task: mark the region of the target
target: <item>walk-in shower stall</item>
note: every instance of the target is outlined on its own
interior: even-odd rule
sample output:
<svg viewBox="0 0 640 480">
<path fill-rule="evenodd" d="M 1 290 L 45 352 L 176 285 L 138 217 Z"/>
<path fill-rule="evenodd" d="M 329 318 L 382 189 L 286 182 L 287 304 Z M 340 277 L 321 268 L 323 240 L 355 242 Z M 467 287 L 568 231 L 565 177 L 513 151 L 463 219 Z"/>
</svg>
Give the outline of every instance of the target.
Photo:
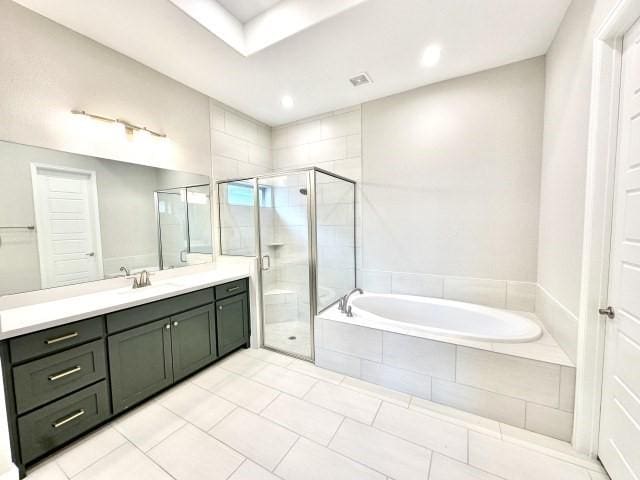
<svg viewBox="0 0 640 480">
<path fill-rule="evenodd" d="M 218 182 L 220 251 L 224 255 L 259 256 L 261 265 L 262 341 L 264 347 L 306 359 L 313 359 L 314 315 L 333 303 L 355 286 L 356 253 L 355 244 L 355 182 L 317 167 Z"/>
</svg>

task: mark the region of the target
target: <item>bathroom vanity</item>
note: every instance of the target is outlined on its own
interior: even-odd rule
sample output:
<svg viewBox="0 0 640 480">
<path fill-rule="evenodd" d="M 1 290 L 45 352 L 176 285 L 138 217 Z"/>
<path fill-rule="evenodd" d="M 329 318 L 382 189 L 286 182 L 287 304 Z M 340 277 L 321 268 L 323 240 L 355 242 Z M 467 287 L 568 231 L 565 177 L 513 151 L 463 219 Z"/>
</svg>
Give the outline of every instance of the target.
<svg viewBox="0 0 640 480">
<path fill-rule="evenodd" d="M 20 469 L 21 477 L 25 476 L 25 467 L 197 371 L 236 349 L 249 346 L 250 333 L 249 294 L 249 278 L 230 278 L 208 280 L 206 288 L 195 288 L 193 281 L 188 288 L 151 287 L 123 294 L 122 307 L 101 308 L 95 301 L 93 307 L 87 307 L 85 315 L 67 311 L 65 318 L 38 323 L 35 319 L 27 328 L 29 332 L 20 329 L 8 330 L 4 322 L 11 323 L 11 318 L 3 319 L 0 347 L 11 446 L 13 461 Z M 53 312 L 57 309 L 43 304 L 41 311 Z M 155 300 L 147 301 L 140 297 L 149 295 Z"/>
</svg>

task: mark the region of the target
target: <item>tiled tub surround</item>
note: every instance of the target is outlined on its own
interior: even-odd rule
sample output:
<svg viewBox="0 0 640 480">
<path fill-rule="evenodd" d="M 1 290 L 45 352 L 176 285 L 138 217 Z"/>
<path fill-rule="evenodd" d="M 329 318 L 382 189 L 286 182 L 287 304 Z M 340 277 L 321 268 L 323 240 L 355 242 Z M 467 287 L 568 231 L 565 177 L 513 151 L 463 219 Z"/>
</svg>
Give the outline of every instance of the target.
<svg viewBox="0 0 640 480">
<path fill-rule="evenodd" d="M 515 344 L 478 342 L 447 338 L 424 338 L 357 325 L 364 322 L 357 315 L 348 319 L 333 307 L 316 318 L 315 327 L 316 365 L 421 398 L 479 415 L 507 424 L 570 442 L 572 433 L 575 380 L 575 368 L 550 335 L 545 331 L 540 339 L 534 342 Z"/>
<path fill-rule="evenodd" d="M 463 277 L 428 274 L 371 270 L 361 270 L 360 285 L 367 291 L 378 293 L 388 293 L 414 295 L 456 300 L 512 310 L 528 312 L 535 312 L 540 321 L 573 363 L 576 361 L 578 320 L 576 316 L 565 307 L 546 290 L 534 282 L 530 282 Z"/>
<path fill-rule="evenodd" d="M 439 275 L 403 272 L 394 272 L 374 270 L 362 270 L 361 281 L 362 287 L 367 291 L 375 293 L 389 293 L 424 296 L 449 299 L 484 305 L 497 308 L 529 312 L 534 312 L 536 308 L 536 284 L 531 282 Z"/>
<path fill-rule="evenodd" d="M 45 463 L 30 471 L 27 480 L 141 479 L 292 480 L 351 480 L 355 479 L 438 480 L 608 480 L 599 464 L 575 453 L 566 443 L 348 377 L 263 349 L 240 350 L 150 402 L 139 407 L 82 441 L 70 446 Z"/>
</svg>

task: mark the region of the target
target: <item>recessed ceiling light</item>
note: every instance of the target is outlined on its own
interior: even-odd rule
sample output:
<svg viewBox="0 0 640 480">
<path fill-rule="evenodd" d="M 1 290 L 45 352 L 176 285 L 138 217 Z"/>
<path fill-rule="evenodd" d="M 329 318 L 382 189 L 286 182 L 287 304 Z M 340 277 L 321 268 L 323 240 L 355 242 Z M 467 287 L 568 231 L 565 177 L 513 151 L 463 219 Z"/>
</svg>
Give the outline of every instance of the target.
<svg viewBox="0 0 640 480">
<path fill-rule="evenodd" d="M 437 45 L 431 45 L 426 48 L 423 53 L 422 57 L 421 64 L 426 67 L 431 67 L 435 66 L 439 62 L 441 55 L 441 47 Z"/>
<path fill-rule="evenodd" d="M 292 97 L 288 95 L 286 95 L 282 97 L 281 101 L 281 105 L 286 109 L 291 109 L 294 105 L 294 101 Z"/>
</svg>

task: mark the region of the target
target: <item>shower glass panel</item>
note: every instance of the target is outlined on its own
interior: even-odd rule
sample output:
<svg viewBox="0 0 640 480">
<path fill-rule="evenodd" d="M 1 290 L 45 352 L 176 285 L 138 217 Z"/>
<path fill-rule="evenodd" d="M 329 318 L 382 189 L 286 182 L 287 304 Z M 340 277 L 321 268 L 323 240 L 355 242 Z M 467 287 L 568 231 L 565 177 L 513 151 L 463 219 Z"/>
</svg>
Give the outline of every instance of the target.
<svg viewBox="0 0 640 480">
<path fill-rule="evenodd" d="M 262 262 L 263 314 L 263 340 L 264 346 L 305 358 L 312 358 L 312 319 L 310 301 L 310 234 L 309 211 L 309 172 L 303 172 L 257 179 L 258 201 L 260 209 L 260 253 Z"/>
<path fill-rule="evenodd" d="M 336 301 L 355 286 L 355 184 L 317 170 L 315 176 L 316 223 L 317 241 L 316 251 L 317 261 L 317 312 L 321 311 Z"/>
<path fill-rule="evenodd" d="M 187 205 L 188 245 L 189 253 L 194 254 L 198 254 L 211 255 L 213 250 L 212 246 L 211 223 L 210 190 L 210 185 L 203 185 L 199 186 L 187 187 L 186 191 Z"/>
<path fill-rule="evenodd" d="M 309 167 L 304 169 L 268 174 L 248 179 L 218 181 L 218 195 L 221 254 L 226 255 L 259 256 L 261 265 L 262 327 L 261 343 L 265 347 L 305 359 L 314 360 L 313 319 L 318 312 L 330 306 L 355 286 L 355 182 L 317 167 Z"/>
<path fill-rule="evenodd" d="M 185 189 L 173 189 L 157 192 L 158 210 L 158 217 L 160 244 L 160 269 L 168 269 L 186 265 L 186 259 L 185 254 L 187 250 L 188 237 L 186 195 Z"/>
<path fill-rule="evenodd" d="M 160 269 L 168 269 L 211 261 L 212 253 L 211 218 L 209 185 L 193 186 L 162 190 L 156 192 L 159 240 L 159 261 Z"/>
</svg>

